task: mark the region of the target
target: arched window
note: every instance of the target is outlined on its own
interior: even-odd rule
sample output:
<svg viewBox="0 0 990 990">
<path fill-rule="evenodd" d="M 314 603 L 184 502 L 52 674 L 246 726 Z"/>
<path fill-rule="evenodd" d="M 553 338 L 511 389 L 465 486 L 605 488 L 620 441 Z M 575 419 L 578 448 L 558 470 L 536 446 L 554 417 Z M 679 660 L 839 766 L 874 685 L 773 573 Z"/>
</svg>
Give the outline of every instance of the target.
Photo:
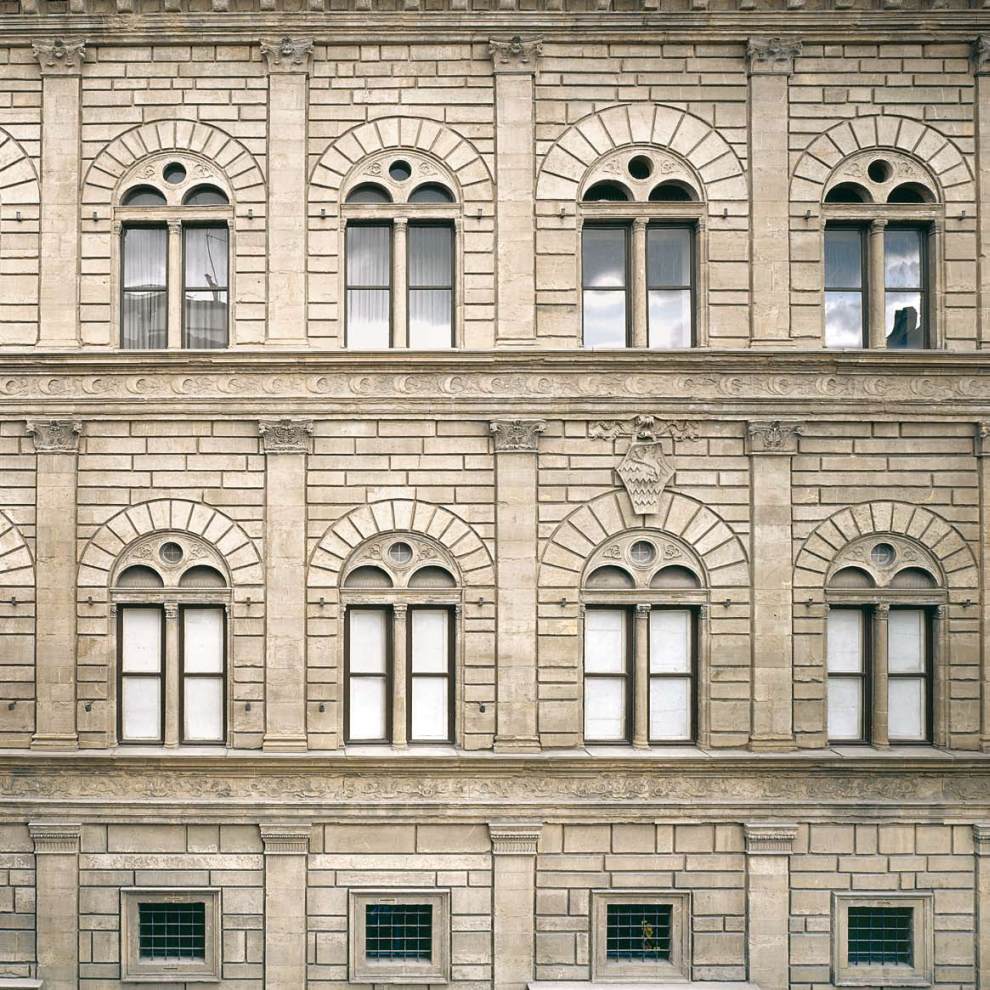
<svg viewBox="0 0 990 990">
<path fill-rule="evenodd" d="M 826 588 L 828 606 L 826 644 L 828 740 L 847 744 L 930 743 L 934 737 L 935 687 L 938 610 L 946 600 L 935 561 L 923 549 L 900 538 L 876 536 L 855 542 L 841 552 L 832 566 Z"/>
<path fill-rule="evenodd" d="M 211 349 L 227 347 L 229 332 L 230 256 L 229 229 L 233 215 L 229 193 L 219 186 L 205 163 L 182 157 L 170 156 L 143 163 L 135 174 L 124 178 L 114 219 L 120 226 L 120 269 L 119 315 L 121 348 L 128 349 L 198 348 Z"/>
<path fill-rule="evenodd" d="M 360 179 L 344 196 L 345 243 L 344 247 L 345 343 L 351 349 L 411 348 L 416 349 L 450 349 L 456 343 L 456 229 L 460 213 L 453 180 L 438 164 L 417 153 L 405 152 L 382 155 L 360 167 Z"/>
<path fill-rule="evenodd" d="M 231 595 L 222 562 L 213 549 L 184 534 L 157 534 L 131 546 L 118 562 L 110 594 L 117 616 L 117 739 L 122 744 L 225 744 L 227 734 L 227 611 Z"/>
<path fill-rule="evenodd" d="M 618 151 L 597 163 L 586 178 L 579 208 L 582 226 L 581 276 L 584 347 L 615 347 L 686 348 L 697 344 L 697 282 L 698 230 L 702 217 L 701 195 L 686 165 L 671 156 L 651 148 Z"/>
<path fill-rule="evenodd" d="M 457 651 L 457 612 L 461 597 L 455 564 L 440 547 L 414 534 L 393 533 L 364 545 L 352 556 L 341 584 L 344 605 L 345 739 L 350 744 L 450 744 L 456 739 L 455 696 L 454 692 Z"/>
<path fill-rule="evenodd" d="M 584 739 L 589 744 L 681 744 L 695 742 L 698 732 L 698 679 L 701 612 L 707 599 L 698 562 L 681 546 L 653 531 L 626 533 L 595 551 L 587 565 L 582 594 L 584 609 L 583 677 Z"/>
<path fill-rule="evenodd" d="M 827 185 L 822 206 L 825 220 L 824 251 L 824 337 L 826 347 L 913 349 L 935 347 L 934 304 L 936 233 L 942 211 L 938 204 L 937 186 L 922 164 L 899 152 L 877 150 L 854 155 L 838 165 Z"/>
</svg>

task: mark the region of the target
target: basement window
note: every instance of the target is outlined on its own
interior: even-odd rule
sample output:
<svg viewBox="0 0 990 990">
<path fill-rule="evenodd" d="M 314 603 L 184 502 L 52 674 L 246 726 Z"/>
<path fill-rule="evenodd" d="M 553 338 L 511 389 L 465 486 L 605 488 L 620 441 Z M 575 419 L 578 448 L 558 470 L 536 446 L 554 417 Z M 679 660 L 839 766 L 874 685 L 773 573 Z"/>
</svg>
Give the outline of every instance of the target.
<svg viewBox="0 0 990 990">
<path fill-rule="evenodd" d="M 633 891 L 592 891 L 593 980 L 605 981 L 648 982 L 682 981 L 690 977 L 690 897 L 684 892 L 637 890 Z"/>
</svg>

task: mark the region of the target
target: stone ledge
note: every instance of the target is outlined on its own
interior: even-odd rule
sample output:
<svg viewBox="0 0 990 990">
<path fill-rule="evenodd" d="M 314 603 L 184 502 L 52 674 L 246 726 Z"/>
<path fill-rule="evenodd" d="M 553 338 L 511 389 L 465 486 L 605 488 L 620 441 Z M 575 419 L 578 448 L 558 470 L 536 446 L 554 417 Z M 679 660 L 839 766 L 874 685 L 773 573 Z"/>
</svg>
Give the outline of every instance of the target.
<svg viewBox="0 0 990 990">
<path fill-rule="evenodd" d="M 761 990 L 757 983 L 746 982 L 719 981 L 657 982 L 624 983 L 585 981 L 535 981 L 527 984 L 528 990 Z"/>
</svg>

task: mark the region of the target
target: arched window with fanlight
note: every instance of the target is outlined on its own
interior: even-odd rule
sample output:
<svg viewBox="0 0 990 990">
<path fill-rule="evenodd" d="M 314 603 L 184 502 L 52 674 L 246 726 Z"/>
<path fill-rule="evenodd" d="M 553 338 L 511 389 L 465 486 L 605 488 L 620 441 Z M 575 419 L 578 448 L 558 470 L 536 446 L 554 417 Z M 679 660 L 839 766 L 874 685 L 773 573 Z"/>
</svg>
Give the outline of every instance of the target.
<svg viewBox="0 0 990 990">
<path fill-rule="evenodd" d="M 618 151 L 598 162 L 583 182 L 579 211 L 582 227 L 581 268 L 583 345 L 590 348 L 631 347 L 670 349 L 694 347 L 704 339 L 699 240 L 703 227 L 703 206 L 699 182 L 684 161 L 650 147 Z"/>
<path fill-rule="evenodd" d="M 943 630 L 940 616 L 947 598 L 936 561 L 922 548 L 898 537 L 872 536 L 849 545 L 833 562 L 826 585 L 828 607 L 826 629 L 827 720 L 828 739 L 834 744 L 923 744 L 935 741 L 941 678 L 937 675 Z"/>
<path fill-rule="evenodd" d="M 229 336 L 231 194 L 225 183 L 207 163 L 187 157 L 170 156 L 146 163 L 123 180 L 114 212 L 115 225 L 119 232 L 119 277 L 118 312 L 122 349 L 214 349 L 227 347 Z"/>
<path fill-rule="evenodd" d="M 699 737 L 699 689 L 707 597 L 700 562 L 682 545 L 657 532 L 628 532 L 595 551 L 588 563 L 582 588 L 583 620 L 583 686 L 584 738 L 588 744 L 631 744 L 638 747 L 694 743 Z"/>
<path fill-rule="evenodd" d="M 345 229 L 344 255 L 345 345 L 352 349 L 448 349 L 457 345 L 457 302 L 458 294 L 457 231 L 461 214 L 454 179 L 438 164 L 420 153 L 405 152 L 380 156 L 363 164 L 344 190 L 342 207 Z"/>
<path fill-rule="evenodd" d="M 452 744 L 457 738 L 455 679 L 458 651 L 458 619 L 461 591 L 455 564 L 443 548 L 417 534 L 395 533 L 377 538 L 357 550 L 345 570 L 341 588 L 344 605 L 344 738 L 348 744 L 390 744 L 399 748 L 409 744 Z"/>
</svg>

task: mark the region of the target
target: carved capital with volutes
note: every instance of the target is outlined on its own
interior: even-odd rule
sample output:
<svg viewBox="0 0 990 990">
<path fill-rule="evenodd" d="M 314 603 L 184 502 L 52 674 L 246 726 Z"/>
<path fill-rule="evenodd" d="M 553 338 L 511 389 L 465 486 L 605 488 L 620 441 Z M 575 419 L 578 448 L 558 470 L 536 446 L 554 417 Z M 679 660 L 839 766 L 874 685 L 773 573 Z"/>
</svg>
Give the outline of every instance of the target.
<svg viewBox="0 0 990 990">
<path fill-rule="evenodd" d="M 81 832 L 81 823 L 51 822 L 29 822 L 28 826 L 29 832 L 33 841 L 35 854 L 73 854 L 78 852 Z"/>
<path fill-rule="evenodd" d="M 744 831 L 747 855 L 767 855 L 782 856 L 789 855 L 793 849 L 793 843 L 799 827 L 795 824 L 771 823 L 773 824 L 762 824 L 744 825 Z"/>
<path fill-rule="evenodd" d="M 314 45 L 312 39 L 294 39 L 287 36 L 277 41 L 268 42 L 260 41 L 260 50 L 266 61 L 269 74 L 308 73 L 311 68 Z"/>
<path fill-rule="evenodd" d="M 85 58 L 86 46 L 85 41 L 73 42 L 66 42 L 61 39 L 56 39 L 50 43 L 40 42 L 32 42 L 33 52 L 39 63 L 42 76 L 72 76 L 81 74 L 81 65 Z"/>
<path fill-rule="evenodd" d="M 275 421 L 259 421 L 259 433 L 261 437 L 263 450 L 267 454 L 294 453 L 308 453 L 313 427 L 311 420 L 282 419 Z"/>
<path fill-rule="evenodd" d="M 790 455 L 797 453 L 799 436 L 801 432 L 801 425 L 774 420 L 763 422 L 752 422 L 747 425 L 746 438 L 746 453 L 751 454 Z"/>
<path fill-rule="evenodd" d="M 542 40 L 534 39 L 524 41 L 519 34 L 507 40 L 491 39 L 489 43 L 489 52 L 493 61 L 493 70 L 495 74 L 513 73 L 518 74 L 535 74 L 543 45 Z"/>
<path fill-rule="evenodd" d="M 488 826 L 492 845 L 492 855 L 535 856 L 543 825 L 541 822 L 490 822 Z"/>
<path fill-rule="evenodd" d="M 505 420 L 490 422 L 490 431 L 494 439 L 495 451 L 499 453 L 514 452 L 537 452 L 539 436 L 546 430 L 546 421 L 538 420 Z"/>
<path fill-rule="evenodd" d="M 986 75 L 990 74 L 990 36 L 982 35 L 976 38 L 973 44 L 973 61 L 974 71 L 976 75 Z"/>
<path fill-rule="evenodd" d="M 974 450 L 975 456 L 980 457 L 990 455 L 990 421 L 980 421 L 976 423 L 974 435 Z"/>
<path fill-rule="evenodd" d="M 802 46 L 799 41 L 788 40 L 777 38 L 753 38 L 748 41 L 746 55 L 748 75 L 790 75 L 793 71 L 793 60 L 801 54 Z"/>
<path fill-rule="evenodd" d="M 273 823 L 259 825 L 265 855 L 304 855 L 308 853 L 311 828 L 309 824 L 289 823 Z"/>
<path fill-rule="evenodd" d="M 27 432 L 33 435 L 35 450 L 39 452 L 74 453 L 78 451 L 78 444 L 81 431 L 81 423 L 74 420 L 33 420 L 27 422 Z"/>
<path fill-rule="evenodd" d="M 974 851 L 977 856 L 985 856 L 990 857 L 990 824 L 982 823 L 973 824 Z"/>
</svg>

